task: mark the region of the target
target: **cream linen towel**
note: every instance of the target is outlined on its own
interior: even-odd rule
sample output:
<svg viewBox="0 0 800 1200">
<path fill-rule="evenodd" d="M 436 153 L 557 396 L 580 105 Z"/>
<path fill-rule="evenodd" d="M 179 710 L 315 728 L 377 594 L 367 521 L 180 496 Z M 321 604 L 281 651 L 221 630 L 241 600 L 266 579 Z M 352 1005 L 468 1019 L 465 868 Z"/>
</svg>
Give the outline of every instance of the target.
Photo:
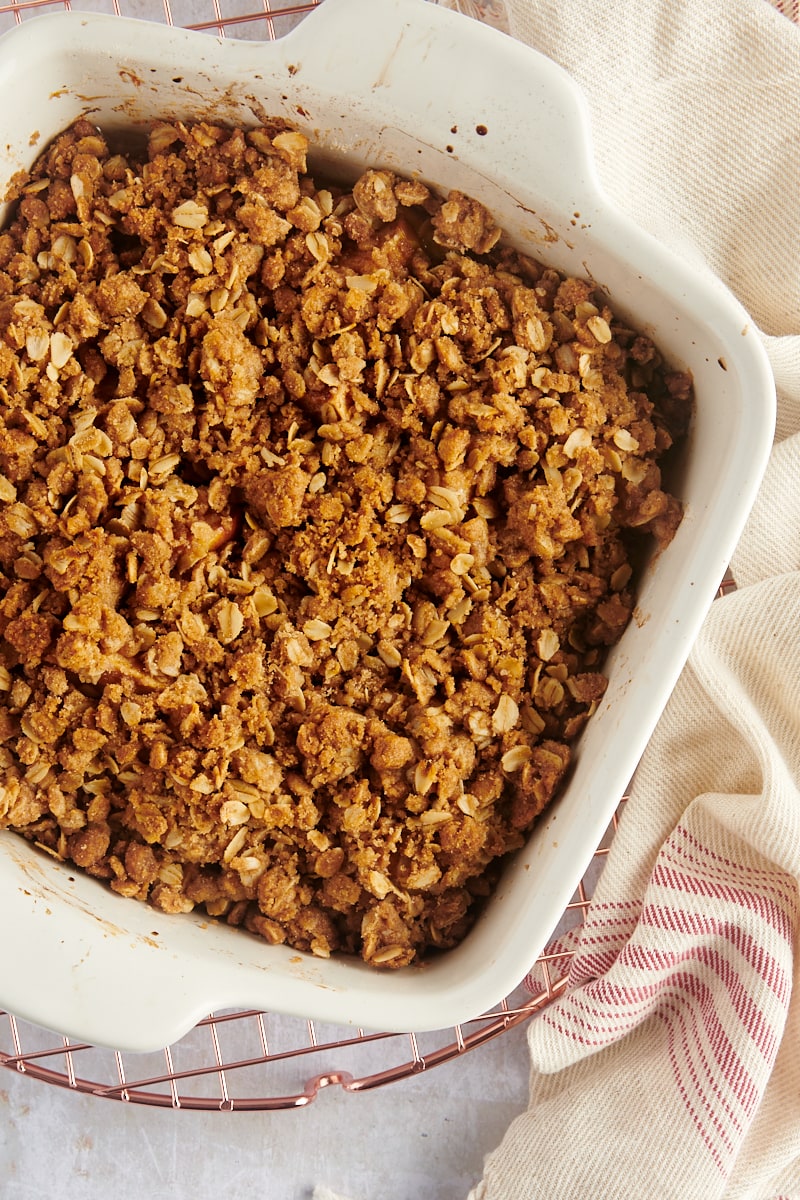
<svg viewBox="0 0 800 1200">
<path fill-rule="evenodd" d="M 779 392 L 778 429 L 771 464 L 733 563 L 738 590 L 715 603 L 643 761 L 577 945 L 568 992 L 530 1024 L 531 1103 L 487 1161 L 473 1200 L 800 1200 L 800 997 L 791 998 L 798 971 L 800 848 L 800 30 L 762 0 L 506 0 L 513 33 L 562 64 L 582 86 L 590 105 L 598 171 L 608 193 L 624 210 L 678 253 L 723 278 L 756 320 L 771 359 Z M 792 16 L 793 0 L 776 0 Z"/>
<path fill-rule="evenodd" d="M 800 916 L 800 231 L 800 31 L 761 0 L 653 0 L 635 5 L 587 0 L 510 0 L 514 33 L 564 65 L 583 87 L 591 108 L 599 173 L 609 194 L 633 217 L 676 251 L 720 275 L 743 302 L 761 328 L 780 392 L 777 438 L 768 473 L 733 563 L 738 591 L 715 603 L 637 774 L 633 791 L 579 940 L 567 994 L 530 1025 L 531 1103 L 490 1158 L 471 1200 L 696 1200 L 800 1198 L 800 996 L 792 1000 Z"/>
</svg>

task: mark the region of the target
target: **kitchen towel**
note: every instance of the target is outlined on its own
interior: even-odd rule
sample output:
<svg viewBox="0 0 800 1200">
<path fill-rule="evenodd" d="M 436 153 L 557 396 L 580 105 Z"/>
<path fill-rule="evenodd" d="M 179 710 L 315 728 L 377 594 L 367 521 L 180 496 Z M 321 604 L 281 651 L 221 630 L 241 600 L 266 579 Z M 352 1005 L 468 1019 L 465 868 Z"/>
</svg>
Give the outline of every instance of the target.
<svg viewBox="0 0 800 1200">
<path fill-rule="evenodd" d="M 800 993 L 800 722 L 800 27 L 800 3 L 790 0 L 503 0 L 512 33 L 563 65 L 583 89 L 590 106 L 597 171 L 607 193 L 631 217 L 695 266 L 718 275 L 735 293 L 757 324 L 774 371 L 779 401 L 776 439 L 766 476 L 731 565 L 737 589 L 715 602 L 639 769 L 584 924 L 575 934 L 568 991 L 530 1022 L 528 1035 L 531 1057 L 530 1102 L 492 1154 L 468 1200 L 800 1200 Z"/>
<path fill-rule="evenodd" d="M 635 5 L 587 0 L 509 0 L 513 33 L 561 63 L 580 84 L 589 100 L 598 172 L 607 192 L 630 215 L 673 249 L 724 279 L 757 322 L 772 364 L 780 399 L 776 439 L 768 471 L 731 566 L 738 589 L 715 602 L 643 760 L 577 944 L 566 993 L 530 1024 L 531 1065 L 530 1104 L 489 1159 L 470 1200 L 785 1200 L 800 1196 L 800 995 L 793 995 L 800 978 L 800 539 L 800 29 L 785 19 L 797 5 L 753 0 L 657 0 Z"/>
</svg>

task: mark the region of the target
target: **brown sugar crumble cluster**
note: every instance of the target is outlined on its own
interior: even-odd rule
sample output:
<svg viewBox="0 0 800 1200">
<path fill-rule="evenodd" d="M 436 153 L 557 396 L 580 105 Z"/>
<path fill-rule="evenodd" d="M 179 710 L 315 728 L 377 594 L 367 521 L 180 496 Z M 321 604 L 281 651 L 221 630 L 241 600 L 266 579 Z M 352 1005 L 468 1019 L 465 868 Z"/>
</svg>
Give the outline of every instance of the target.
<svg viewBox="0 0 800 1200">
<path fill-rule="evenodd" d="M 351 952 L 378 966 L 399 967 L 463 938 L 506 853 L 516 848 L 564 779 L 572 742 L 604 694 L 603 657 L 632 615 L 635 542 L 666 545 L 681 518 L 680 504 L 662 489 L 658 459 L 685 430 L 692 402 L 690 377 L 666 369 L 653 343 L 621 323 L 591 287 L 500 246 L 500 231 L 483 206 L 456 192 L 444 199 L 385 170 L 367 170 L 350 190 L 319 184 L 306 170 L 307 139 L 279 122 L 249 130 L 157 123 L 141 153 L 116 153 L 91 123 L 77 121 L 13 184 L 13 214 L 0 239 L 0 823 L 136 899 L 170 913 L 202 909 L 234 926 L 317 955 Z"/>
</svg>

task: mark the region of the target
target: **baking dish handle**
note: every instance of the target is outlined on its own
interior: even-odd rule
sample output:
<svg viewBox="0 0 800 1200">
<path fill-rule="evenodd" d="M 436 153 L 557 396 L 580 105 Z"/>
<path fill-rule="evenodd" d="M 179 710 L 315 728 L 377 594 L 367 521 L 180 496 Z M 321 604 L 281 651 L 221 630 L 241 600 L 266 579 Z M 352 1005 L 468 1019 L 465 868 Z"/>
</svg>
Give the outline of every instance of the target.
<svg viewBox="0 0 800 1200">
<path fill-rule="evenodd" d="M 282 41 L 298 83 L 304 75 L 324 79 L 345 105 L 352 92 L 369 95 L 377 118 L 385 101 L 394 110 L 415 113 L 415 133 L 431 141 L 432 132 L 441 148 L 466 157 L 478 155 L 484 171 L 497 179 L 513 163 L 516 178 L 547 179 L 548 193 L 566 205 L 583 203 L 600 193 L 592 156 L 588 106 L 578 86 L 562 68 L 547 57 L 498 30 L 456 12 L 421 0 L 326 0 Z M 519 143 L 520 114 L 536 112 L 536 136 Z M 416 129 L 418 113 L 426 127 Z M 420 114 L 420 98 L 425 97 L 425 112 Z"/>
</svg>

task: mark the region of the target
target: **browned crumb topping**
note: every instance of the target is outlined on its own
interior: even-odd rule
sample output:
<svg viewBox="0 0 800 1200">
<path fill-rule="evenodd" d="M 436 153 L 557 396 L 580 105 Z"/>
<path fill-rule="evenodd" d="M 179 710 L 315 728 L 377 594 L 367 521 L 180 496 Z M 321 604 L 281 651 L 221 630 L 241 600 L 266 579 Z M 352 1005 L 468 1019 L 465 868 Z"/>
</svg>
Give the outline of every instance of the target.
<svg viewBox="0 0 800 1200">
<path fill-rule="evenodd" d="M 0 243 L 0 823 L 130 895 L 170 912 L 205 911 L 263 937 L 324 956 L 342 950 L 391 968 L 460 941 L 493 882 L 500 857 L 516 847 L 563 780 L 573 740 L 604 694 L 603 651 L 620 637 L 632 611 L 632 534 L 668 541 L 681 517 L 679 503 L 662 490 L 657 459 L 684 429 L 691 402 L 690 378 L 665 371 L 655 345 L 619 322 L 590 286 L 499 247 L 500 232 L 486 209 L 457 192 L 437 199 L 423 184 L 371 169 L 349 191 L 320 185 L 306 170 L 306 138 L 278 124 L 251 130 L 157 124 L 145 155 L 112 153 L 96 128 L 80 120 L 15 184 L 16 212 Z"/>
</svg>

